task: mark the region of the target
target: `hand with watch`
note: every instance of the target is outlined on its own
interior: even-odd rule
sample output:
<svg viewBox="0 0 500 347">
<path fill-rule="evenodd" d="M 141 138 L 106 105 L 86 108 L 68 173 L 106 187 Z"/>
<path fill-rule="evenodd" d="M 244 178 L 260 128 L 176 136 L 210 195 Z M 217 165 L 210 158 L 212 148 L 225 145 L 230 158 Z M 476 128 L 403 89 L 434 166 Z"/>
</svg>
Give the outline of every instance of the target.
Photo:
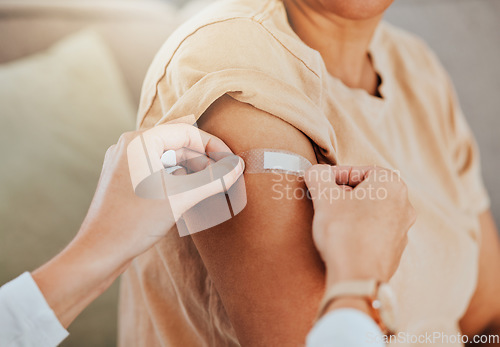
<svg viewBox="0 0 500 347">
<path fill-rule="evenodd" d="M 407 234 L 416 219 L 415 211 L 409 201 L 406 185 L 396 172 L 378 167 L 353 167 L 321 165 L 315 165 L 306 172 L 305 179 L 314 207 L 313 240 L 326 266 L 326 285 L 325 294 L 318 311 L 318 318 L 322 321 L 331 313 L 349 310 L 348 312 L 360 315 L 361 312 L 371 317 L 371 324 L 382 334 L 392 334 L 397 332 L 397 301 L 388 283 L 399 265 L 400 260 L 407 243 Z M 323 337 L 329 334 L 331 338 L 342 338 L 350 329 L 339 329 L 334 335 L 335 327 L 323 327 L 326 323 L 318 322 L 308 338 L 308 343 L 313 340 L 318 341 L 322 330 L 326 331 Z M 340 345 L 347 347 L 348 343 L 336 344 L 331 341 L 328 346 Z M 359 338 L 356 346 L 361 346 Z M 339 322 L 347 322 L 340 318 Z"/>
</svg>

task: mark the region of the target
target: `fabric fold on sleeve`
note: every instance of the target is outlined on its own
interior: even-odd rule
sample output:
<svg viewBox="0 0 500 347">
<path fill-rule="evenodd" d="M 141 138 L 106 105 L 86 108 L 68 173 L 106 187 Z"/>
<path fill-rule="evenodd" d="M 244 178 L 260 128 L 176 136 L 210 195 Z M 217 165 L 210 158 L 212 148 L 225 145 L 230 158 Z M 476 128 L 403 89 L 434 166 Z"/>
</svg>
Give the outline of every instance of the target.
<svg viewBox="0 0 500 347">
<path fill-rule="evenodd" d="M 247 18 L 212 24 L 203 27 L 187 38 L 172 52 L 163 52 L 152 65 L 151 74 L 157 74 L 156 79 L 151 75 L 147 77 L 148 85 L 155 85 L 154 89 L 149 88 L 143 93 L 141 105 L 145 108 L 139 110 L 139 127 L 146 128 L 192 114 L 198 119 L 216 100 L 226 94 L 238 101 L 249 104 L 283 120 L 301 131 L 310 138 L 322 155 L 331 161 L 336 163 L 336 137 L 332 126 L 328 121 L 322 108 L 322 82 L 318 74 L 312 69 L 304 69 L 304 61 L 290 53 L 281 42 L 258 23 Z"/>
</svg>

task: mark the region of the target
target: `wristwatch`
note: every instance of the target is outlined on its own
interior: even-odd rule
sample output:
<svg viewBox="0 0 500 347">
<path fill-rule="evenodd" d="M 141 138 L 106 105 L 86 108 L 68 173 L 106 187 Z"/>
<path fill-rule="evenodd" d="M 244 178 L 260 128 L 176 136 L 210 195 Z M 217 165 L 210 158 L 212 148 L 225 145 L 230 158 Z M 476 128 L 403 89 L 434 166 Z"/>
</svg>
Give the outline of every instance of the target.
<svg viewBox="0 0 500 347">
<path fill-rule="evenodd" d="M 321 303 L 318 314 L 318 318 L 322 316 L 333 301 L 342 297 L 356 297 L 364 299 L 367 303 L 370 310 L 371 316 L 378 325 L 384 334 L 393 334 L 396 332 L 397 310 L 397 305 L 395 296 L 392 290 L 388 284 L 382 283 L 376 280 L 356 280 L 336 283 L 328 289 Z"/>
</svg>

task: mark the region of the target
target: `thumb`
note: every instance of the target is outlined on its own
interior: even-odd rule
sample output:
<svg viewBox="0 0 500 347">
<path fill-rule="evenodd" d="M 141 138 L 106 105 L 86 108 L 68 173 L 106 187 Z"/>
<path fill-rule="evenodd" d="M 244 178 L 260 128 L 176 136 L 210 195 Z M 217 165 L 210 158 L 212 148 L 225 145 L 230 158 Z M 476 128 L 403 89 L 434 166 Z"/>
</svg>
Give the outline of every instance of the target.
<svg viewBox="0 0 500 347">
<path fill-rule="evenodd" d="M 324 164 L 319 165 L 314 165 L 305 172 L 304 179 L 308 189 L 313 202 L 315 208 L 324 201 L 330 201 L 329 196 L 333 189 L 340 189 L 336 182 L 336 178 L 331 166 Z"/>
</svg>

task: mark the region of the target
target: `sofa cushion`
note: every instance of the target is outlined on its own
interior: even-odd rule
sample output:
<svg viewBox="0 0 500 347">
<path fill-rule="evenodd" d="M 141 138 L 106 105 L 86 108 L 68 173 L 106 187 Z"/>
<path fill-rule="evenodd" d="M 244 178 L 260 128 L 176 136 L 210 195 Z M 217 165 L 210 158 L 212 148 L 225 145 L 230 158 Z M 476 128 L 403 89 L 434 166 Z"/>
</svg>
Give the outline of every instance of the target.
<svg viewBox="0 0 500 347">
<path fill-rule="evenodd" d="M 177 26 L 180 19 L 173 7 L 161 1 L 148 0 L 7 0 L 1 0 L 0 5 L 0 62 L 11 61 L 47 48 L 55 42 L 69 34 L 90 27 L 101 35 L 112 51 L 124 75 L 128 87 L 136 104 L 139 99 L 142 82 L 148 67 L 157 51 L 169 35 Z"/>
</svg>

